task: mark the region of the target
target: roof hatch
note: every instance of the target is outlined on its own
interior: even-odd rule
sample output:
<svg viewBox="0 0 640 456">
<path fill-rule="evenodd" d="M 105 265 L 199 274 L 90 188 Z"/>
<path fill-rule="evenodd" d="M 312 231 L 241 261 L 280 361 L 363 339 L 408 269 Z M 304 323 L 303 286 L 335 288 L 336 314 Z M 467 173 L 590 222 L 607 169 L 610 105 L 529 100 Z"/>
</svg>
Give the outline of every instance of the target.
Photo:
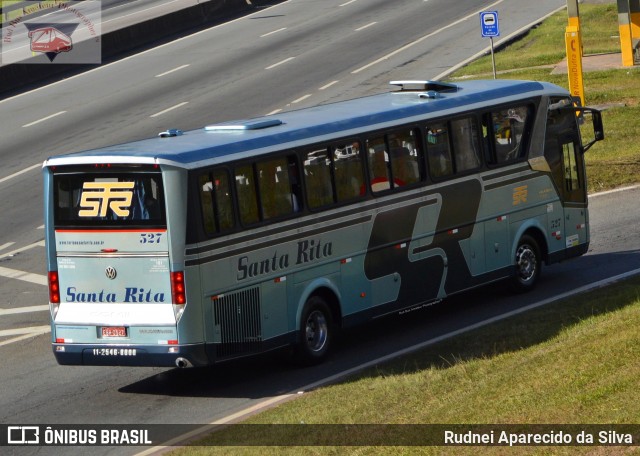
<svg viewBox="0 0 640 456">
<path fill-rule="evenodd" d="M 284 124 L 281 120 L 273 118 L 261 118 L 259 119 L 255 119 L 211 125 L 205 127 L 205 131 L 240 131 L 255 130 L 278 126 Z"/>
</svg>

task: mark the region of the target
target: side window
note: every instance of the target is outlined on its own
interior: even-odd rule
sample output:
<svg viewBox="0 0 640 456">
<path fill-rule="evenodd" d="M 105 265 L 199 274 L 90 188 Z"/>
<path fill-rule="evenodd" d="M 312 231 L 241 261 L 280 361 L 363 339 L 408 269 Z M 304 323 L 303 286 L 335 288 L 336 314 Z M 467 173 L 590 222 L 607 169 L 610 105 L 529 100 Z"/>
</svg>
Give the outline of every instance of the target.
<svg viewBox="0 0 640 456">
<path fill-rule="evenodd" d="M 390 133 L 369 139 L 367 143 L 369 171 L 369 177 L 372 191 L 377 192 L 409 185 L 420 181 L 421 176 L 420 169 L 420 163 L 422 154 L 417 145 L 416 130 L 404 130 Z"/>
<path fill-rule="evenodd" d="M 530 115 L 533 110 L 531 106 L 516 106 L 489 113 L 491 131 L 486 131 L 486 140 L 490 150 L 493 150 L 493 155 L 489 161 L 494 164 L 502 164 L 511 162 L 523 156 L 525 152 L 526 143 L 531 122 L 527 120 L 533 117 Z"/>
<path fill-rule="evenodd" d="M 286 157 L 279 157 L 266 161 L 257 163 L 256 167 L 259 183 L 260 200 L 263 220 L 265 220 L 289 214 L 299 210 L 299 201 L 294 191 L 293 184 L 289 171 L 289 163 Z"/>
<path fill-rule="evenodd" d="M 312 208 L 318 208 L 334 203 L 334 193 L 332 181 L 331 162 L 327 147 L 310 151 L 303 154 L 303 162 L 308 204 Z"/>
<path fill-rule="evenodd" d="M 357 141 L 347 143 L 338 145 L 331 148 L 334 171 L 335 185 L 337 201 L 340 202 L 350 200 L 361 196 L 364 185 L 364 179 L 360 143 Z"/>
<path fill-rule="evenodd" d="M 369 179 L 372 191 L 375 192 L 383 191 L 391 188 L 389 168 L 388 165 L 389 156 L 384 137 L 382 136 L 374 139 L 367 140 L 368 159 L 369 171 Z"/>
<path fill-rule="evenodd" d="M 480 166 L 480 148 L 478 140 L 479 137 L 476 123 L 473 118 L 464 118 L 451 121 L 451 135 L 453 144 L 455 168 L 455 172 L 458 173 L 474 169 Z"/>
<path fill-rule="evenodd" d="M 441 122 L 427 126 L 426 133 L 426 145 L 428 162 L 431 176 L 438 178 L 448 176 L 453 173 L 453 163 L 450 145 L 448 126 L 446 122 Z"/>
<path fill-rule="evenodd" d="M 236 191 L 241 223 L 244 225 L 255 223 L 259 221 L 258 203 L 257 199 L 256 186 L 253 167 L 250 163 L 236 168 L 235 173 Z"/>
<path fill-rule="evenodd" d="M 233 209 L 228 176 L 225 170 L 216 170 L 200 175 L 199 180 L 201 207 L 205 231 L 208 235 L 212 235 L 232 229 L 234 225 Z"/>
<path fill-rule="evenodd" d="M 420 181 L 420 170 L 419 161 L 422 154 L 419 150 L 416 143 L 416 134 L 412 129 L 405 132 L 394 133 L 387 135 L 389 144 L 392 173 L 394 186 L 403 186 L 412 184 Z"/>
</svg>

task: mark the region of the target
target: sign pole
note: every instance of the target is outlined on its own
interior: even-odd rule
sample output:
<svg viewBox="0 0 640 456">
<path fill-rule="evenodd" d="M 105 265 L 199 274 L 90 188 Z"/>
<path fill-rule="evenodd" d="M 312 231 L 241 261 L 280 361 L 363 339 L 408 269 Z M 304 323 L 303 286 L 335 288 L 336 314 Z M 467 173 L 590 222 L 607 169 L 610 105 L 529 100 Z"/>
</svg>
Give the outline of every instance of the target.
<svg viewBox="0 0 640 456">
<path fill-rule="evenodd" d="M 494 48 L 493 37 L 500 35 L 499 28 L 498 15 L 498 11 L 488 11 L 480 13 L 481 33 L 481 37 L 490 37 L 490 46 L 492 62 L 493 74 L 493 78 L 497 80 L 496 66 Z"/>
<path fill-rule="evenodd" d="M 497 79 L 496 71 L 496 67 L 494 50 L 493 37 L 490 37 L 491 54 L 492 60 L 493 74 L 493 78 L 496 79 Z"/>
</svg>

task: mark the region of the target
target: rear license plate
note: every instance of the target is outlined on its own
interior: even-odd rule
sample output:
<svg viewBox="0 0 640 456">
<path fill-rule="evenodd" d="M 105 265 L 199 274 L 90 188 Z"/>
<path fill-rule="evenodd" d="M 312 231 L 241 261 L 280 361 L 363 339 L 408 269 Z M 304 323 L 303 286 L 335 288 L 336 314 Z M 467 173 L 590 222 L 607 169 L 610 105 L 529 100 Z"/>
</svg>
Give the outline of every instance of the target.
<svg viewBox="0 0 640 456">
<path fill-rule="evenodd" d="M 101 333 L 103 338 L 120 338 L 127 337 L 127 327 L 101 327 Z"/>
<path fill-rule="evenodd" d="M 133 348 L 93 348 L 91 353 L 95 356 L 100 357 L 118 356 L 131 357 L 137 356 L 137 349 Z"/>
</svg>

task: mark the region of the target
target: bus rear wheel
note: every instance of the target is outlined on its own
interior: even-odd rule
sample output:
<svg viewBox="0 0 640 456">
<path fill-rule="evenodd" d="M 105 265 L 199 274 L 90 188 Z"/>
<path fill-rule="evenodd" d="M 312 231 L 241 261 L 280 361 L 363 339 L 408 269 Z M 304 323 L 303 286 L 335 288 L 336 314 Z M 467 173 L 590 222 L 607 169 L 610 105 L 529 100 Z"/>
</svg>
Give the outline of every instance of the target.
<svg viewBox="0 0 640 456">
<path fill-rule="evenodd" d="M 525 292 L 534 288 L 540 276 L 542 264 L 540 250 L 537 241 L 532 237 L 528 235 L 523 235 L 518 244 L 515 257 L 515 269 L 512 281 L 512 288 L 518 292 Z"/>
<path fill-rule="evenodd" d="M 318 296 L 312 296 L 306 302 L 302 312 L 299 336 L 299 340 L 296 348 L 295 357 L 297 362 L 302 365 L 313 365 L 318 364 L 323 361 L 326 357 L 333 338 L 333 324 L 331 311 L 324 299 Z"/>
</svg>

